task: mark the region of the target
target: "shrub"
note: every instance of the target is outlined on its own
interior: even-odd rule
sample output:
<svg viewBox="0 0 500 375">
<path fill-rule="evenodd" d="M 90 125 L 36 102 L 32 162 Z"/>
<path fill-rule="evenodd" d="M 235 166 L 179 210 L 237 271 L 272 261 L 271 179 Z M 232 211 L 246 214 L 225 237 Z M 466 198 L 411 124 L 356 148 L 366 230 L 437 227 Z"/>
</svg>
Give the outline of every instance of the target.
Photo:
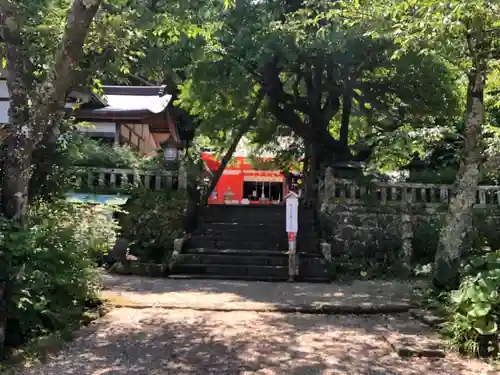
<svg viewBox="0 0 500 375">
<path fill-rule="evenodd" d="M 475 355 L 488 356 L 498 353 L 500 314 L 500 251 L 492 251 L 484 248 L 481 252 L 474 251 L 469 259 L 463 267 L 464 271 L 459 289 L 451 292 L 445 296 L 445 310 L 447 314 L 447 321 L 443 324 L 443 328 L 448 337 L 452 347 L 462 352 Z"/>
<path fill-rule="evenodd" d="M 106 250 L 113 243 L 115 236 L 116 224 L 105 219 L 105 215 L 100 212 L 58 201 L 50 204 L 39 202 L 30 207 L 25 225 L 21 227 L 5 218 L 0 218 L 0 275 L 10 277 L 17 273 L 19 269 L 24 268 L 9 305 L 6 338 L 6 346 L 17 346 L 33 337 L 53 331 L 63 329 L 81 317 L 87 302 L 97 300 L 100 283 L 94 260 L 94 254 Z"/>
<path fill-rule="evenodd" d="M 187 204 L 187 199 L 184 192 L 155 192 L 154 191 L 137 191 L 131 198 L 124 208 L 126 214 L 122 216 L 120 222 L 122 229 L 122 236 L 131 241 L 130 249 L 132 254 L 136 256 L 141 260 L 160 263 L 168 260 L 173 248 L 173 243 L 174 239 L 179 238 L 183 231 L 183 224 L 185 212 Z"/>
<path fill-rule="evenodd" d="M 135 150 L 128 146 L 114 146 L 94 140 L 84 136 L 77 135 L 73 135 L 68 138 L 67 147 L 67 153 L 70 164 L 78 166 L 87 167 L 117 168 L 136 169 L 144 169 L 157 168 L 160 163 L 160 157 L 141 157 Z"/>
</svg>

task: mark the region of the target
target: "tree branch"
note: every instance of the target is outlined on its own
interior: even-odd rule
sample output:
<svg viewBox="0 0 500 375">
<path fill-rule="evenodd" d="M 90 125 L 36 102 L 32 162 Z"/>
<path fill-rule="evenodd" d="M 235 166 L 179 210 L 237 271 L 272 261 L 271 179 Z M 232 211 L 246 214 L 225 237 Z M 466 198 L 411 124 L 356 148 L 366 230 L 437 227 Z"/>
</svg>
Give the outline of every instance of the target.
<svg viewBox="0 0 500 375">
<path fill-rule="evenodd" d="M 295 72 L 296 76 L 296 79 L 293 85 L 293 92 L 296 97 L 300 97 L 300 93 L 299 89 L 300 83 L 303 78 L 303 74 L 299 67 Z"/>
<path fill-rule="evenodd" d="M 336 115 L 340 108 L 340 95 L 336 92 L 332 90 L 333 91 L 329 91 L 327 99 L 325 104 L 322 108 L 321 111 L 323 115 L 323 121 L 329 123 L 332 118 Z"/>
<path fill-rule="evenodd" d="M 262 87 L 265 92 L 272 100 L 292 108 L 305 114 L 309 114 L 309 103 L 306 98 L 299 96 L 294 96 L 286 93 L 283 87 L 283 83 L 279 77 L 280 71 L 277 66 L 278 61 L 276 57 L 274 60 L 266 65 L 262 85 Z"/>
<path fill-rule="evenodd" d="M 213 174 L 210 184 L 202 200 L 203 205 L 207 203 L 209 198 L 216 186 L 222 174 L 233 155 L 241 139 L 249 130 L 259 109 L 263 99 L 265 95 L 262 89 L 258 94 L 255 102 L 250 109 L 248 114 L 242 125 L 238 129 L 233 139 L 232 143 L 226 153 L 222 159 L 218 169 L 215 174 Z"/>
<path fill-rule="evenodd" d="M 314 128 L 309 126 L 303 122 L 290 105 L 286 103 L 280 103 L 269 98 L 268 108 L 275 117 L 276 119 L 292 129 L 296 134 L 308 142 L 315 144 L 319 144 L 331 150 L 337 150 L 341 149 L 341 145 L 339 141 L 334 139 L 326 128 Z"/>
<path fill-rule="evenodd" d="M 80 61 L 83 55 L 83 46 L 89 31 L 90 26 L 98 10 L 102 0 L 74 0 L 68 14 L 65 30 L 57 51 L 53 67 L 48 77 L 37 92 L 36 103 L 35 108 L 40 108 L 35 115 L 35 132 L 33 141 L 35 146 L 41 140 L 45 132 L 52 131 L 57 125 L 58 115 L 54 119 L 54 114 L 62 115 L 62 110 L 64 106 L 67 94 L 74 85 L 78 70 Z"/>
</svg>

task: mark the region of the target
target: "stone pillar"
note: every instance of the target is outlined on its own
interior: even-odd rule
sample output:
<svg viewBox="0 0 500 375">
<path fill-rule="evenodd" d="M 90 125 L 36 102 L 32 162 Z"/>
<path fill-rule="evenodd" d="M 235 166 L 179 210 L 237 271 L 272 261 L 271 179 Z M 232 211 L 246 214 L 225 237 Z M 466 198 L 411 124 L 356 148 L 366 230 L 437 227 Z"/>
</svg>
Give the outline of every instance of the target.
<svg viewBox="0 0 500 375">
<path fill-rule="evenodd" d="M 187 173 L 184 161 L 182 159 L 179 164 L 178 175 L 178 189 L 181 190 L 186 190 L 187 188 Z"/>
<path fill-rule="evenodd" d="M 330 200 L 335 194 L 335 179 L 333 171 L 331 167 L 326 168 L 324 179 L 320 185 L 320 187 L 318 190 L 318 194 L 319 204 L 318 206 L 321 212 L 327 207 Z"/>
<path fill-rule="evenodd" d="M 413 255 L 412 241 L 413 237 L 413 233 L 412 218 L 410 214 L 404 213 L 401 218 L 401 222 L 402 228 L 401 226 L 402 249 L 402 255 L 403 263 L 409 272 L 411 272 L 411 262 Z"/>
</svg>

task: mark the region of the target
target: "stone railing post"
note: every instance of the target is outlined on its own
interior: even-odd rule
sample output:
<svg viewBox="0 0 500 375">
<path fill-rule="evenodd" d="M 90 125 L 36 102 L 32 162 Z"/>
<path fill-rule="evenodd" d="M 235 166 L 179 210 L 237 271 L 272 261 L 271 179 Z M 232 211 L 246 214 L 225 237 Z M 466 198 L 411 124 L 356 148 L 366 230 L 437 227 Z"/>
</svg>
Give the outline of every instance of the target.
<svg viewBox="0 0 500 375">
<path fill-rule="evenodd" d="M 181 160 L 179 165 L 178 174 L 178 189 L 181 190 L 186 190 L 187 188 L 187 172 L 184 161 Z"/>
<path fill-rule="evenodd" d="M 412 217 L 411 213 L 412 199 L 413 198 L 412 194 L 408 194 L 408 188 L 403 188 L 402 204 L 401 227 L 401 232 L 402 248 L 401 248 L 403 264 L 407 271 L 411 273 L 411 264 L 413 256 L 413 249 L 412 245 L 413 233 Z"/>
<path fill-rule="evenodd" d="M 411 272 L 411 262 L 413 255 L 412 241 L 413 237 L 413 232 L 412 219 L 410 213 L 403 213 L 401 218 L 402 222 L 402 228 L 401 232 L 402 240 L 402 257 L 404 266 Z"/>
</svg>

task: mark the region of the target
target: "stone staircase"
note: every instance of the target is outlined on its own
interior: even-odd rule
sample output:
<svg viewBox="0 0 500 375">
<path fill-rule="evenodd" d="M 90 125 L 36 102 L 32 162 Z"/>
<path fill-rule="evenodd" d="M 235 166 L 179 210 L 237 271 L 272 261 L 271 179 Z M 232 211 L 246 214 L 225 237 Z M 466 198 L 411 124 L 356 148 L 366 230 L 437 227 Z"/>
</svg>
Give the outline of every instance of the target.
<svg viewBox="0 0 500 375">
<path fill-rule="evenodd" d="M 203 278 L 277 281 L 288 280 L 288 242 L 285 230 L 285 207 L 276 205 L 256 206 L 214 205 L 206 208 L 196 230 L 185 244 L 180 260 L 174 267 L 170 276 L 176 278 Z M 301 209 L 299 213 L 299 232 L 297 240 L 297 247 L 299 255 L 299 274 L 297 281 L 323 282 L 328 280 L 323 259 L 319 251 L 318 240 L 314 231 L 313 214 L 311 210 Z"/>
</svg>

